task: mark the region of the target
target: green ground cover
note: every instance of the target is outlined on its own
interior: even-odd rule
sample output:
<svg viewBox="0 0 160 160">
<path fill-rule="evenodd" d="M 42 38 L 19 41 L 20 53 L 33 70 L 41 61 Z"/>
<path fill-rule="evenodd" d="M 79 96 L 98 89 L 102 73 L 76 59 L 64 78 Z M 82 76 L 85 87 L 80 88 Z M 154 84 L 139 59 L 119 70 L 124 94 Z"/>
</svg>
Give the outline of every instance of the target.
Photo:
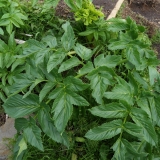
<svg viewBox="0 0 160 160">
<path fill-rule="evenodd" d="M 13 154 L 11 159 L 16 160 L 33 160 L 38 159 L 45 160 L 49 159 L 54 160 L 144 160 L 158 160 L 160 157 L 159 152 L 160 120 L 160 77 L 157 68 L 159 62 L 154 51 L 151 47 L 152 43 L 145 32 L 145 27 L 138 25 L 129 17 L 125 19 L 115 18 L 106 21 L 101 10 L 96 10 L 93 4 L 88 0 L 64 0 L 73 13 L 74 19 L 62 19 L 55 15 L 55 9 L 59 0 L 52 0 L 44 2 L 30 1 L 20 1 L 2 0 L 0 3 L 0 32 L 1 36 L 0 45 L 0 75 L 1 79 L 0 88 L 0 95 L 4 110 L 10 117 L 15 118 L 15 126 L 17 133 L 13 142 Z M 19 45 L 15 43 L 14 37 L 26 40 L 24 44 Z M 33 35 L 32 38 L 28 38 L 23 35 L 27 33 Z"/>
</svg>

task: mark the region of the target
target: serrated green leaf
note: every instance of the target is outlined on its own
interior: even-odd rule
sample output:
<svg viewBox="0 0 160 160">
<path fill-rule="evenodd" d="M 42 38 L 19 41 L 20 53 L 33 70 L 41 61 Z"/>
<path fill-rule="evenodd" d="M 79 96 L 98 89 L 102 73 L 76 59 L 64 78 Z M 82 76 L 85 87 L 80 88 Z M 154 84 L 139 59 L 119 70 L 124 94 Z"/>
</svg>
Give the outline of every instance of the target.
<svg viewBox="0 0 160 160">
<path fill-rule="evenodd" d="M 62 63 L 58 71 L 58 73 L 60 73 L 67 70 L 79 65 L 80 63 L 81 65 L 81 61 L 76 57 L 73 57 L 69 59 Z"/>
<path fill-rule="evenodd" d="M 115 32 L 119 32 L 120 31 L 129 29 L 130 27 L 126 20 L 124 19 L 123 19 L 114 18 L 110 19 L 107 21 L 111 23 L 108 25 L 107 30 Z"/>
<path fill-rule="evenodd" d="M 111 68 L 116 67 L 114 66 L 118 65 L 122 58 L 120 55 L 108 55 L 104 57 L 104 56 L 105 55 L 101 54 L 94 59 L 94 63 L 96 67 L 103 66 L 107 66 L 105 67 Z"/>
<path fill-rule="evenodd" d="M 56 99 L 54 101 L 52 109 L 52 112 L 54 112 L 54 116 L 53 117 L 55 125 L 57 129 L 60 133 L 64 133 L 63 132 L 68 121 L 72 114 L 73 110 L 73 104 L 79 106 L 88 106 L 89 104 L 84 98 L 72 91 L 67 89 L 68 88 L 64 87 L 59 90 L 59 94 L 57 94 L 57 96 L 54 95 Z"/>
<path fill-rule="evenodd" d="M 94 68 L 92 62 L 88 61 L 90 62 L 86 62 L 88 63 L 84 65 L 78 72 L 79 75 L 83 75 L 91 72 Z"/>
<path fill-rule="evenodd" d="M 10 34 L 12 33 L 13 28 L 13 24 L 10 22 L 6 27 L 7 32 Z"/>
<path fill-rule="evenodd" d="M 75 38 L 74 40 L 75 36 L 73 30 L 69 22 L 66 22 L 66 23 L 62 25 L 62 29 L 63 28 L 65 32 L 61 38 L 61 40 L 63 47 L 65 51 L 68 51 L 73 48 L 75 43 Z"/>
<path fill-rule="evenodd" d="M 149 119 L 147 114 L 146 113 L 146 112 L 141 109 L 137 108 L 132 108 L 130 116 L 131 116 L 133 121 L 138 125 L 143 128 L 143 135 L 145 140 L 149 143 L 154 146 L 155 145 L 157 144 L 157 135 L 155 131 L 154 127 L 151 121 L 151 119 Z"/>
<path fill-rule="evenodd" d="M 42 101 L 49 92 L 53 89 L 56 84 L 56 82 L 47 82 L 42 89 L 39 94 L 39 101 L 42 102 Z"/>
<path fill-rule="evenodd" d="M 28 122 L 27 119 L 23 118 L 18 118 L 16 119 L 15 120 L 15 125 L 14 125 L 17 131 L 18 132 L 19 132 L 28 126 Z"/>
<path fill-rule="evenodd" d="M 27 115 L 32 113 L 36 111 L 40 108 L 40 104 L 39 106 L 37 99 L 38 101 L 38 97 L 35 95 L 30 95 L 26 98 L 22 98 L 24 97 L 21 95 L 16 95 L 9 97 L 6 101 L 3 106 L 5 110 L 5 111 L 10 117 L 15 118 L 19 118 Z"/>
<path fill-rule="evenodd" d="M 67 85 L 69 85 L 69 88 L 72 90 L 76 92 L 77 91 L 82 91 L 88 88 L 90 86 L 87 84 L 83 83 L 81 79 L 76 78 L 72 76 L 68 76 L 68 77 L 64 79 L 64 83 Z"/>
<path fill-rule="evenodd" d="M 128 103 L 129 104 L 133 105 L 133 99 L 134 101 L 133 96 L 133 92 L 130 86 L 127 82 L 123 80 L 123 82 L 118 84 L 113 88 L 112 92 L 106 92 L 104 93 L 104 97 L 108 98 L 109 99 L 117 99 L 122 100 Z"/>
<path fill-rule="evenodd" d="M 57 51 L 51 54 L 47 65 L 47 69 L 48 73 L 54 68 L 61 63 L 64 59 L 66 55 L 66 53 L 62 50 L 57 50 Z"/>
<path fill-rule="evenodd" d="M 150 108 L 147 98 L 143 97 L 145 98 L 141 97 L 138 101 L 137 99 L 137 105 L 144 111 L 148 114 L 149 118 L 151 118 L 152 117 Z"/>
<path fill-rule="evenodd" d="M 123 126 L 122 120 L 114 120 L 108 123 L 105 123 L 100 126 L 94 128 L 90 130 L 86 133 L 85 137 L 92 140 L 102 140 L 109 139 L 121 133 L 122 129 L 122 124 Z"/>
<path fill-rule="evenodd" d="M 119 137 L 112 147 L 114 151 L 115 152 L 113 157 L 117 159 L 115 160 L 124 160 L 125 158 L 125 154 L 126 152 L 125 147 L 120 138 Z"/>
<path fill-rule="evenodd" d="M 155 98 L 151 97 L 149 97 L 148 100 L 150 107 L 151 116 L 153 120 L 156 125 L 160 126 L 160 105 L 159 107 L 160 101 L 159 99 L 160 97 Z"/>
<path fill-rule="evenodd" d="M 142 127 L 139 126 L 135 124 L 130 122 L 126 122 L 124 125 L 124 130 L 128 133 L 139 138 L 140 138 L 141 135 L 142 137 Z"/>
<path fill-rule="evenodd" d="M 87 78 L 91 81 L 90 83 L 92 91 L 93 89 L 92 96 L 96 99 L 97 103 L 102 104 L 103 100 L 102 98 L 103 98 L 104 93 L 106 90 L 108 86 L 109 85 L 113 83 L 112 80 L 113 82 L 112 78 L 113 79 L 112 75 L 114 74 L 112 70 L 106 67 L 100 67 L 94 70 L 90 73 L 87 76 Z"/>
<path fill-rule="evenodd" d="M 48 35 L 42 38 L 43 43 L 44 42 L 48 44 L 47 45 L 51 48 L 55 48 L 57 45 L 57 40 L 55 36 L 51 35 Z"/>
<path fill-rule="evenodd" d="M 27 149 L 27 144 L 24 138 L 22 138 L 19 143 L 18 145 L 20 149 L 19 150 L 17 156 L 18 157 L 23 151 Z"/>
<path fill-rule="evenodd" d="M 127 109 L 124 105 L 117 103 L 112 103 L 104 105 L 103 105 L 95 107 L 94 107 L 88 110 L 93 114 L 93 115 L 105 118 L 122 118 L 126 116 L 127 114 Z"/>
<path fill-rule="evenodd" d="M 158 72 L 156 67 L 149 66 L 148 69 L 149 69 L 149 73 L 150 85 L 153 86 L 157 80 L 159 76 L 159 72 Z"/>
<path fill-rule="evenodd" d="M 34 124 L 30 124 L 28 127 L 23 130 L 23 134 L 28 143 L 29 143 L 33 146 L 37 148 L 42 151 L 44 151 L 44 150 L 41 137 L 41 132 L 40 128 L 36 125 Z"/>
<path fill-rule="evenodd" d="M 64 133 L 61 135 L 57 130 L 54 125 L 54 123 L 52 119 L 51 119 L 49 114 L 48 114 L 46 109 L 41 110 L 43 109 L 41 109 L 38 113 L 38 120 L 41 126 L 44 133 L 46 134 L 55 141 L 59 143 L 61 143 L 68 147 L 69 147 L 69 143 L 66 133 Z"/>
<path fill-rule="evenodd" d="M 108 49 L 114 51 L 114 50 L 123 49 L 127 48 L 127 47 L 129 43 L 130 42 L 126 41 L 118 40 L 120 41 L 115 41 L 111 43 L 108 45 Z"/>
<path fill-rule="evenodd" d="M 84 46 L 78 43 L 77 43 L 75 47 L 74 48 L 74 49 L 78 55 L 79 55 L 82 60 L 87 60 L 91 58 L 93 54 L 92 50 L 87 48 Z"/>
<path fill-rule="evenodd" d="M 143 158 L 147 156 L 147 154 L 145 153 L 140 152 L 142 153 L 140 153 L 134 148 L 132 144 L 125 139 L 122 138 L 122 142 L 124 145 L 128 154 L 129 152 L 132 156 L 133 157 L 138 158 L 139 157 L 143 157 Z"/>
</svg>

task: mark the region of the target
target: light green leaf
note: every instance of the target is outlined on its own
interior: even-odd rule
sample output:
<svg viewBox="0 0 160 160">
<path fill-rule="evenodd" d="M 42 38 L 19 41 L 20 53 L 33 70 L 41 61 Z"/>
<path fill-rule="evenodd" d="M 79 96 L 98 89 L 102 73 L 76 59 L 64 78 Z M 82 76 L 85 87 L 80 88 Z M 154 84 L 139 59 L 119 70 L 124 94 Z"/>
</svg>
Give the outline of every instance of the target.
<svg viewBox="0 0 160 160">
<path fill-rule="evenodd" d="M 102 104 L 103 100 L 102 99 L 104 95 L 105 90 L 106 92 L 107 87 L 113 83 L 113 79 L 112 74 L 113 76 L 113 71 L 110 69 L 106 67 L 100 67 L 94 70 L 90 73 L 87 76 L 87 78 L 91 81 L 90 83 L 92 91 L 93 89 L 92 95 L 95 99 L 98 102 L 96 103 Z"/>
<path fill-rule="evenodd" d="M 130 122 L 126 122 L 124 125 L 124 130 L 128 133 L 139 138 L 142 137 L 142 127 L 141 127 L 136 124 Z"/>
<path fill-rule="evenodd" d="M 122 100 L 128 103 L 129 104 L 133 105 L 133 100 L 134 100 L 133 96 L 133 92 L 130 86 L 127 82 L 123 80 L 123 83 L 118 82 L 120 83 L 118 84 L 113 88 L 112 92 L 106 92 L 104 93 L 104 97 L 108 98 L 109 99 L 117 99 Z"/>
<path fill-rule="evenodd" d="M 110 20 L 106 21 L 110 23 L 107 28 L 107 30 L 115 32 L 118 32 L 124 30 L 130 29 L 130 27 L 126 20 L 125 19 L 111 18 L 113 19 L 108 19 Z"/>
<path fill-rule="evenodd" d="M 49 92 L 53 89 L 56 84 L 56 82 L 47 82 L 42 89 L 39 94 L 39 101 L 42 102 L 42 101 Z"/>
<path fill-rule="evenodd" d="M 114 50 L 123 49 L 127 48 L 127 47 L 129 43 L 129 41 L 125 41 L 119 40 L 120 41 L 115 41 L 111 43 L 108 45 L 108 49 L 114 51 Z"/>
<path fill-rule="evenodd" d="M 150 111 L 152 116 L 150 117 L 153 119 L 154 123 L 155 124 L 159 126 L 160 126 L 160 108 L 159 103 L 160 105 L 160 98 L 159 100 L 160 96 L 156 98 L 150 97 L 148 99 L 149 104 L 150 108 Z"/>
<path fill-rule="evenodd" d="M 30 125 L 26 128 L 23 130 L 23 134 L 28 143 L 29 143 L 33 146 L 37 148 L 42 151 L 44 151 L 44 150 L 41 137 L 41 131 L 39 127 L 35 124 L 30 123 Z"/>
<path fill-rule="evenodd" d="M 19 143 L 18 145 L 20 149 L 19 150 L 17 156 L 18 157 L 23 151 L 27 149 L 27 143 L 26 143 L 24 138 L 22 138 Z"/>
<path fill-rule="evenodd" d="M 94 68 L 92 62 L 88 61 L 87 64 L 84 65 L 78 72 L 79 75 L 83 75 L 91 72 Z"/>
<path fill-rule="evenodd" d="M 77 91 L 82 91 L 88 88 L 90 86 L 87 84 L 83 83 L 81 79 L 76 78 L 72 76 L 68 76 L 68 77 L 64 79 L 64 83 L 67 85 L 70 85 L 68 87 L 72 90 L 76 92 Z"/>
<path fill-rule="evenodd" d="M 0 35 L 4 35 L 4 32 L 2 28 L 0 26 Z"/>
<path fill-rule="evenodd" d="M 79 56 L 80 56 L 82 60 L 87 60 L 91 58 L 93 54 L 92 50 L 87 48 L 84 46 L 78 43 L 77 43 L 75 47 L 74 48 L 74 49 Z"/>
<path fill-rule="evenodd" d="M 62 50 L 57 50 L 57 51 L 51 54 L 47 65 L 47 69 L 48 73 L 54 68 L 61 63 L 64 59 L 66 55 L 66 53 Z"/>
<path fill-rule="evenodd" d="M 94 128 L 90 130 L 86 133 L 85 137 L 92 140 L 102 140 L 109 139 L 121 133 L 122 129 L 123 122 L 122 121 L 122 120 L 114 120 L 108 123 L 105 123 L 100 126 Z"/>
<path fill-rule="evenodd" d="M 69 147 L 69 142 L 66 134 L 64 133 L 61 135 L 57 130 L 54 125 L 54 123 L 52 119 L 51 119 L 49 114 L 48 113 L 46 109 L 41 110 L 43 109 L 41 109 L 38 113 L 38 120 L 44 133 L 46 134 L 55 141 L 59 143 L 61 143 L 68 147 Z"/>
<path fill-rule="evenodd" d="M 10 117 L 15 118 L 19 118 L 25 116 L 34 112 L 38 110 L 40 107 L 37 100 L 38 100 L 38 97 L 37 96 L 32 94 L 33 95 L 29 95 L 26 99 L 25 97 L 23 100 L 22 95 L 16 95 L 9 97 L 6 101 L 3 106 L 5 110 L 5 111 Z"/>
<path fill-rule="evenodd" d="M 69 59 L 62 63 L 58 71 L 58 73 L 60 73 L 67 70 L 79 65 L 80 63 L 81 65 L 81 61 L 76 57 L 73 57 Z"/>
<path fill-rule="evenodd" d="M 93 115 L 105 118 L 122 118 L 126 116 L 127 116 L 127 108 L 123 105 L 119 103 L 112 103 L 104 105 L 103 105 L 95 107 L 94 107 L 88 110 L 93 114 Z"/>
<path fill-rule="evenodd" d="M 120 138 L 119 137 L 112 147 L 114 151 L 115 152 L 113 157 L 117 159 L 115 160 L 124 160 L 125 158 L 125 154 L 126 152 L 125 147 Z"/>
<path fill-rule="evenodd" d="M 13 24 L 10 22 L 6 27 L 7 32 L 10 34 L 12 33 L 13 28 Z"/>
<path fill-rule="evenodd" d="M 98 56 L 94 59 L 94 63 L 96 67 L 103 66 L 107 66 L 105 67 L 111 68 L 116 67 L 114 66 L 118 65 L 122 58 L 120 55 L 107 55 L 105 58 L 103 54 L 102 54 Z"/>
<path fill-rule="evenodd" d="M 149 66 L 148 69 L 149 69 L 149 73 L 150 85 L 153 86 L 157 80 L 159 76 L 159 72 L 158 72 L 156 67 Z"/>
<path fill-rule="evenodd" d="M 143 158 L 147 156 L 147 154 L 142 152 L 139 153 L 130 142 L 129 142 L 125 139 L 122 138 L 122 142 L 126 149 L 127 153 L 129 153 L 133 156 L 132 157 L 138 158 L 139 157 L 143 157 Z"/>
<path fill-rule="evenodd" d="M 75 41 L 74 39 L 75 37 L 73 30 L 69 22 L 66 22 L 66 23 L 62 25 L 62 29 L 63 28 L 65 32 L 61 38 L 61 40 L 63 47 L 65 51 L 68 51 L 74 47 Z"/>
<path fill-rule="evenodd" d="M 68 89 L 66 88 L 68 87 L 63 87 L 63 88 L 59 90 L 59 94 L 58 94 L 55 92 L 57 95 L 54 94 L 54 98 L 57 98 L 54 101 L 52 109 L 52 112 L 54 112 L 54 116 L 53 117 L 55 125 L 57 129 L 60 133 L 64 133 L 63 132 L 68 121 L 72 114 L 73 110 L 73 105 L 82 106 L 87 106 L 89 105 L 87 101 L 82 97 L 74 92 Z"/>
<path fill-rule="evenodd" d="M 148 117 L 147 113 L 141 109 L 137 108 L 132 108 L 130 116 L 131 116 L 133 121 L 143 129 L 143 135 L 145 140 L 149 143 L 154 146 L 155 145 L 156 145 L 158 141 L 156 132 L 155 131 L 154 127 L 151 121 Z"/>
<path fill-rule="evenodd" d="M 48 44 L 47 45 L 51 48 L 55 48 L 57 45 L 57 40 L 55 36 L 51 35 L 48 35 L 42 38 L 43 43 L 44 42 Z"/>
</svg>

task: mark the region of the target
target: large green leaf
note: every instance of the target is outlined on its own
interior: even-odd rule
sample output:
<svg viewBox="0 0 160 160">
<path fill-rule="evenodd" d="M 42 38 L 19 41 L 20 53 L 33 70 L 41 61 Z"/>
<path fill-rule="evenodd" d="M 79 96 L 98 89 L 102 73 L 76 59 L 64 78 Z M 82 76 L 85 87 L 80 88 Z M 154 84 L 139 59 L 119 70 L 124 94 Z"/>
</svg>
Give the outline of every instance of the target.
<svg viewBox="0 0 160 160">
<path fill-rule="evenodd" d="M 57 99 L 54 100 L 53 107 L 52 111 L 54 112 L 54 116 L 53 117 L 55 125 L 58 131 L 61 133 L 63 132 L 70 117 L 71 117 L 73 110 L 73 105 L 82 106 L 87 106 L 89 105 L 87 101 L 82 97 L 74 92 L 68 89 L 66 88 L 68 87 L 63 87 L 63 88 L 59 90 L 59 94 L 53 96 Z"/>
<path fill-rule="evenodd" d="M 75 47 L 74 48 L 74 49 L 79 56 L 80 56 L 82 60 L 87 60 L 91 58 L 93 53 L 91 49 L 89 49 L 82 45 L 78 43 L 77 43 Z"/>
<path fill-rule="evenodd" d="M 79 65 L 80 63 L 81 65 L 81 62 L 77 57 L 73 57 L 63 62 L 60 67 L 58 71 L 58 73 L 60 73 L 67 70 Z"/>
<path fill-rule="evenodd" d="M 109 139 L 121 133 L 122 132 L 122 128 L 123 124 L 122 120 L 114 120 L 108 123 L 105 123 L 100 126 L 94 128 L 90 130 L 86 133 L 85 137 L 92 140 L 100 140 Z"/>
<path fill-rule="evenodd" d="M 90 86 L 87 84 L 83 83 L 81 79 L 76 78 L 72 76 L 68 76 L 68 77 L 64 79 L 64 83 L 67 85 L 70 85 L 68 87 L 72 90 L 76 92 L 78 91 L 82 91 L 88 88 Z"/>
<path fill-rule="evenodd" d="M 108 22 L 111 24 L 109 24 L 107 29 L 110 31 L 117 32 L 122 30 L 126 30 L 130 28 L 130 27 L 126 20 L 125 19 L 111 18 L 113 19 L 109 19 Z"/>
<path fill-rule="evenodd" d="M 160 126 L 160 96 L 155 98 L 152 97 L 148 98 L 149 105 L 150 107 L 150 111 L 152 116 L 151 116 L 153 120 L 156 125 Z"/>
<path fill-rule="evenodd" d="M 41 109 L 38 113 L 38 120 L 44 133 L 46 134 L 55 141 L 59 143 L 61 143 L 68 147 L 69 147 L 69 142 L 66 134 L 64 133 L 61 135 L 57 130 L 54 125 L 54 123 L 52 119 L 51 119 L 49 114 L 48 113 L 46 109 Z"/>
<path fill-rule="evenodd" d="M 149 120 L 147 113 L 141 109 L 137 108 L 132 108 L 130 115 L 131 116 L 133 121 L 143 129 L 143 133 L 142 131 L 145 140 L 152 145 L 156 145 L 158 141 L 156 132 L 155 131 L 154 126 L 151 120 L 150 118 Z"/>
<path fill-rule="evenodd" d="M 16 118 L 15 120 L 15 124 L 14 125 L 17 131 L 18 132 L 19 132 L 28 126 L 28 122 L 27 119 L 23 118 Z"/>
<path fill-rule="evenodd" d="M 66 55 L 66 53 L 62 50 L 57 50 L 57 51 L 51 54 L 49 58 L 49 60 L 47 66 L 47 71 L 49 72 L 63 61 Z"/>
<path fill-rule="evenodd" d="M 33 146 L 37 148 L 42 151 L 44 151 L 44 150 L 41 137 L 41 131 L 39 127 L 38 127 L 33 119 L 31 119 L 29 124 L 28 127 L 27 127 L 23 130 L 23 134 L 28 143 L 29 143 Z"/>
<path fill-rule="evenodd" d="M 144 56 L 140 54 L 142 53 L 140 53 L 135 49 L 132 47 L 128 47 L 130 48 L 127 48 L 125 53 L 126 53 L 127 60 L 129 61 L 135 66 L 136 70 L 144 70 L 145 69 L 147 65 L 147 60 L 143 57 Z"/>
<path fill-rule="evenodd" d="M 75 38 L 74 40 L 75 36 L 73 30 L 69 22 L 66 22 L 66 23 L 62 25 L 62 29 L 63 28 L 65 32 L 61 38 L 61 40 L 63 47 L 65 51 L 68 51 L 73 48 L 75 43 Z"/>
<path fill-rule="evenodd" d="M 32 113 L 36 111 L 40 108 L 40 106 L 38 102 L 38 96 L 31 94 L 33 95 L 29 95 L 26 99 L 25 97 L 24 99 L 22 95 L 16 95 L 9 97 L 6 101 L 3 106 L 5 110 L 5 111 L 10 117 L 15 118 L 19 118 L 27 115 Z"/>
<path fill-rule="evenodd" d="M 112 103 L 104 105 L 103 105 L 91 108 L 92 109 L 89 109 L 92 114 L 100 117 L 107 118 L 122 118 L 126 116 L 127 114 L 127 108 L 123 105 L 119 103 Z"/>
<path fill-rule="evenodd" d="M 79 75 L 83 75 L 91 72 L 94 68 L 92 62 L 88 61 L 87 64 L 84 65 L 78 72 Z"/>
<path fill-rule="evenodd" d="M 125 154 L 126 152 L 124 144 L 122 142 L 121 138 L 118 138 L 117 140 L 112 147 L 115 152 L 113 157 L 117 159 L 115 160 L 124 160 L 125 158 Z"/>
<path fill-rule="evenodd" d="M 57 83 L 55 82 L 47 82 L 42 89 L 39 94 L 39 101 L 42 102 L 42 101 L 45 97 L 54 87 Z"/>
<path fill-rule="evenodd" d="M 142 137 L 142 127 L 141 127 L 136 124 L 130 122 L 126 122 L 124 125 L 124 130 L 128 133 L 139 138 Z"/>
<path fill-rule="evenodd" d="M 113 83 L 113 78 L 114 72 L 110 69 L 104 66 L 102 67 L 100 67 L 94 70 L 90 73 L 87 76 L 87 78 L 91 81 L 90 83 L 92 91 L 93 89 L 92 95 L 95 99 L 98 102 L 96 103 L 102 104 L 103 100 L 104 92 L 106 91 L 107 87 Z"/>
<path fill-rule="evenodd" d="M 108 55 L 104 57 L 104 56 L 105 55 L 101 54 L 94 59 L 94 63 L 96 67 L 103 66 L 107 66 L 105 67 L 111 68 L 116 67 L 114 66 L 118 65 L 122 58 L 120 55 Z"/>
<path fill-rule="evenodd" d="M 150 85 L 152 85 L 153 86 L 157 80 L 159 76 L 159 72 L 158 72 L 156 67 L 149 66 L 148 69 L 149 69 L 149 73 Z"/>
<path fill-rule="evenodd" d="M 109 99 L 117 99 L 122 100 L 127 102 L 128 104 L 133 105 L 133 99 L 134 101 L 133 94 L 134 92 L 133 91 L 130 85 L 131 84 L 129 84 L 125 81 L 121 79 L 121 83 L 118 79 L 119 83 L 120 84 L 118 84 L 113 88 L 112 92 L 106 92 L 104 93 L 104 97 L 108 98 Z"/>
</svg>

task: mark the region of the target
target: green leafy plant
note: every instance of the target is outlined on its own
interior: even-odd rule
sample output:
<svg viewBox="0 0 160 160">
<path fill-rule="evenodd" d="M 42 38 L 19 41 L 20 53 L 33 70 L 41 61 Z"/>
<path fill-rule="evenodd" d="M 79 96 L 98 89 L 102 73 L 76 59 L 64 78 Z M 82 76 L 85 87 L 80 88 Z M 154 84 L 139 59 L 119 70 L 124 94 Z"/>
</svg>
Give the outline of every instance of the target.
<svg viewBox="0 0 160 160">
<path fill-rule="evenodd" d="M 97 10 L 93 4 L 90 0 L 81 0 L 77 1 L 69 0 L 64 0 L 66 4 L 70 7 L 74 14 L 76 22 L 77 21 L 81 21 L 79 20 L 83 21 L 83 22 L 86 26 L 93 23 L 95 21 L 99 19 L 99 17 L 104 17 L 104 14 L 100 11 L 102 10 Z"/>
<path fill-rule="evenodd" d="M 6 31 L 10 34 L 11 34 L 13 30 L 13 26 L 20 28 L 21 25 L 25 25 L 24 24 L 23 20 L 27 20 L 27 17 L 25 16 L 20 8 L 19 4 L 15 1 L 9 0 L 2 0 L 0 3 L 0 16 L 1 14 L 0 21 L 0 26 L 4 26 L 6 27 Z M 2 28 L 0 28 L 0 34 L 4 35 L 4 32 Z"/>
<path fill-rule="evenodd" d="M 147 36 L 145 36 L 143 27 L 138 25 L 129 18 L 125 20 L 116 18 L 108 21 L 107 30 L 110 36 L 114 33 L 114 38 L 107 42 L 107 51 L 103 53 L 103 49 L 99 52 L 88 48 L 76 41 L 73 30 L 69 22 L 62 25 L 64 32 L 60 40 L 53 36 L 48 42 L 44 37 L 41 42 L 34 40 L 27 41 L 23 49 L 23 53 L 17 57 L 26 60 L 25 70 L 21 74 L 14 76 L 14 82 L 9 88 L 11 95 L 3 105 L 6 113 L 11 117 L 16 118 L 15 126 L 19 134 L 16 159 L 20 157 L 25 153 L 28 143 L 42 151 L 44 151 L 41 132 L 43 132 L 53 140 L 66 146 L 69 147 L 68 132 L 66 127 L 70 120 L 77 115 L 76 108 L 84 111 L 82 118 L 88 108 L 93 115 L 103 118 L 100 120 L 103 124 L 90 130 L 86 133 L 85 137 L 92 140 L 109 140 L 109 145 L 113 150 L 112 154 L 106 153 L 106 157 L 116 159 L 142 159 L 152 157 L 156 157 L 159 155 L 154 154 L 154 150 L 158 145 L 159 115 L 159 108 L 160 78 L 156 67 L 159 63 L 154 52 L 150 48 L 150 44 Z M 23 117 L 28 115 L 28 119 Z"/>
</svg>

